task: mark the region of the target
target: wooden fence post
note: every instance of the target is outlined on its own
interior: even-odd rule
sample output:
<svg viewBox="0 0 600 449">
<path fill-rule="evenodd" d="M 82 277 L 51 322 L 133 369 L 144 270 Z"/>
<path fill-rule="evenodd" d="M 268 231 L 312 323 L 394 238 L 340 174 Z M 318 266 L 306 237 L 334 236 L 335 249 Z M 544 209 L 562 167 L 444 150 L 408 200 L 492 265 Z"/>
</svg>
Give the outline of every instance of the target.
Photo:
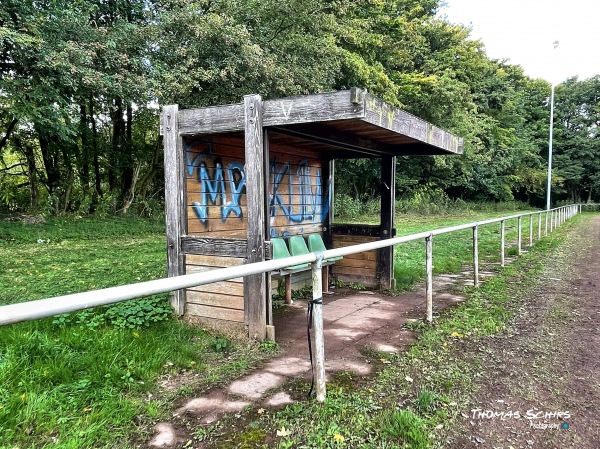
<svg viewBox="0 0 600 449">
<path fill-rule="evenodd" d="M 538 240 L 540 240 L 541 239 L 542 221 L 541 217 L 542 213 L 538 213 Z"/>
</svg>

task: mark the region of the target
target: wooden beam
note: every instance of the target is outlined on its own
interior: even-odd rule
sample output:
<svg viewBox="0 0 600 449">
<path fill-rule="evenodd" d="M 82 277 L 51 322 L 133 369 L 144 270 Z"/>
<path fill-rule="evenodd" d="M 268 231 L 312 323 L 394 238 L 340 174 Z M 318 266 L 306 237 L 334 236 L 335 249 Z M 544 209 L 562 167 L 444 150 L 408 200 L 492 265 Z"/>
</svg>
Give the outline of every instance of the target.
<svg viewBox="0 0 600 449">
<path fill-rule="evenodd" d="M 195 109 L 181 110 L 179 118 L 180 135 L 209 134 L 231 132 L 244 130 L 244 104 L 235 104 L 231 105 L 218 106 Z"/>
<path fill-rule="evenodd" d="M 365 115 L 364 120 L 368 122 L 414 139 L 427 144 L 440 148 L 449 153 L 462 154 L 463 150 L 463 139 L 455 136 L 450 133 L 435 126 L 374 96 L 370 94 L 366 94 L 365 103 Z"/>
<path fill-rule="evenodd" d="M 273 131 L 282 134 L 301 138 L 313 142 L 328 145 L 334 148 L 350 151 L 358 153 L 359 157 L 378 157 L 383 153 L 393 154 L 390 146 L 384 143 L 379 143 L 369 139 L 335 130 L 323 125 L 315 124 L 305 124 L 303 125 L 294 125 L 291 127 L 272 127 Z"/>
<path fill-rule="evenodd" d="M 265 223 L 264 211 L 265 201 L 263 121 L 263 102 L 260 95 L 249 95 L 244 97 L 245 145 L 246 192 L 248 211 L 248 231 L 247 263 L 265 261 L 264 245 L 265 241 L 264 229 Z M 245 309 L 245 320 L 248 324 L 249 337 L 263 342 L 266 337 L 267 316 L 266 311 L 266 273 L 246 277 L 244 285 Z"/>
<path fill-rule="evenodd" d="M 332 231 L 334 235 L 362 236 L 373 237 L 380 237 L 382 233 L 382 229 L 380 225 L 371 225 L 349 224 L 334 224 L 332 227 Z M 393 227 L 391 235 L 395 236 L 396 231 Z"/>
<path fill-rule="evenodd" d="M 393 235 L 394 218 L 395 204 L 395 177 L 396 157 L 385 157 L 381 159 L 381 185 L 380 189 L 381 193 L 380 232 L 380 239 L 390 239 Z M 378 249 L 378 264 L 377 271 L 381 289 L 390 289 L 393 287 L 394 275 L 393 256 L 394 252 L 393 247 L 394 246 Z"/>
<path fill-rule="evenodd" d="M 164 106 L 161 120 L 164 131 L 163 143 L 164 149 L 166 226 L 168 277 L 184 274 L 185 268 L 181 246 L 181 237 L 185 232 L 186 215 L 185 206 L 185 188 L 183 180 L 184 169 L 183 164 L 183 157 L 182 140 L 179 134 L 178 106 L 174 105 Z M 171 302 L 176 313 L 181 316 L 185 313 L 185 290 L 174 291 Z"/>
<path fill-rule="evenodd" d="M 227 257 L 246 258 L 248 251 L 247 239 L 223 238 L 215 238 L 192 236 L 185 236 L 181 238 L 181 247 L 184 254 L 215 256 Z M 270 245 L 265 242 L 263 251 L 267 259 L 270 258 Z"/>
<path fill-rule="evenodd" d="M 354 88 L 350 90 L 292 97 L 265 101 L 262 103 L 263 115 L 263 126 L 277 126 L 301 123 L 307 123 L 354 118 L 360 118 L 364 116 L 364 101 L 360 101 L 362 90 Z M 245 130 L 244 114 L 245 104 L 230 105 L 184 110 L 180 117 L 180 134 L 189 135 L 207 133 L 221 133 Z"/>
<path fill-rule="evenodd" d="M 354 118 L 360 118 L 364 116 L 364 102 L 354 102 L 360 94 L 356 93 L 361 89 L 348 90 L 335 92 L 298 96 L 265 101 L 263 126 L 275 126 L 349 119 Z"/>
</svg>

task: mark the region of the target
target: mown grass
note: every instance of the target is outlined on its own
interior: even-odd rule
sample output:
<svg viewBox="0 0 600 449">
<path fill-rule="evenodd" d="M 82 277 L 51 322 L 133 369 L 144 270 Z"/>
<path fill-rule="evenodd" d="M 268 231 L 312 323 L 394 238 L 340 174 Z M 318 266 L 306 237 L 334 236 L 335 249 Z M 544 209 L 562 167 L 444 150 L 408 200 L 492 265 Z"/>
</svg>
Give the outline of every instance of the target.
<svg viewBox="0 0 600 449">
<path fill-rule="evenodd" d="M 8 326 L 0 327 L 0 448 L 36 448 L 45 447 L 75 448 L 130 447 L 132 441 L 147 438 L 148 423 L 169 416 L 171 401 L 177 396 L 236 376 L 252 367 L 264 354 L 259 348 L 233 343 L 226 337 L 188 326 L 172 318 L 166 295 L 157 296 L 63 316 Z M 0 305 L 164 277 L 166 264 L 164 224 L 158 221 L 115 219 L 57 219 L 38 225 L 0 222 Z M 181 375 L 191 380 L 185 385 L 159 386 Z"/>
<path fill-rule="evenodd" d="M 327 399 L 321 404 L 313 400 L 301 400 L 280 410 L 268 411 L 249 409 L 234 419 L 227 416 L 218 424 L 202 432 L 202 440 L 211 440 L 215 447 L 290 448 L 389 448 L 426 449 L 444 446 L 446 431 L 461 414 L 469 413 L 469 394 L 473 392 L 477 378 L 484 371 L 476 353 L 486 350 L 485 339 L 505 330 L 534 285 L 546 259 L 564 239 L 565 231 L 582 218 L 576 217 L 548 237 L 536 243 L 532 249 L 478 288 L 470 290 L 468 300 L 443 312 L 433 327 L 417 321 L 410 327 L 420 331 L 418 342 L 403 353 L 393 355 L 369 352 L 365 354 L 377 373 L 367 378 L 351 373 L 341 373 L 328 383 Z M 292 388 L 309 389 L 303 384 Z M 464 357 L 468 347 L 472 355 Z"/>
</svg>

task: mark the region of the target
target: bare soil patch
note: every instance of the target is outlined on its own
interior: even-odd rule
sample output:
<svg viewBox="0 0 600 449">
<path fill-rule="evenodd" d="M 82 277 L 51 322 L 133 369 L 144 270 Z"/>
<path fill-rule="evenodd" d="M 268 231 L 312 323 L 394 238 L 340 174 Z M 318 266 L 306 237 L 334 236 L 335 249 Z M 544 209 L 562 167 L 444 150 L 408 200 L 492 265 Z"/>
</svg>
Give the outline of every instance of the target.
<svg viewBox="0 0 600 449">
<path fill-rule="evenodd" d="M 535 287 L 518 311 L 510 331 L 469 348 L 470 357 L 477 352 L 485 367 L 476 383 L 480 387 L 470 400 L 470 408 L 463 411 L 459 425 L 448 438 L 447 447 L 459 449 L 479 447 L 500 449 L 535 448 L 600 448 L 600 359 L 598 353 L 600 345 L 600 217 L 586 218 L 569 233 L 565 242 L 549 261 Z"/>
</svg>

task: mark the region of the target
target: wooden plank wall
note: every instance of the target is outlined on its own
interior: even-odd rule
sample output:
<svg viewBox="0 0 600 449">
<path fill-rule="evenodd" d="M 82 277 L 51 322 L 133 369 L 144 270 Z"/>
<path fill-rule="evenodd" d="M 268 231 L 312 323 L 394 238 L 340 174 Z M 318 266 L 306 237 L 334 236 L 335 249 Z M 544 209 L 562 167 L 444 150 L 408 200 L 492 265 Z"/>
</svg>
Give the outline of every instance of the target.
<svg viewBox="0 0 600 449">
<path fill-rule="evenodd" d="M 379 287 L 379 280 L 377 276 L 377 250 L 361 253 L 345 256 L 332 267 L 332 274 L 338 279 L 347 282 L 359 283 L 369 287 Z M 333 247 L 337 248 L 375 241 L 379 240 L 379 237 L 369 236 L 343 235 L 339 235 L 333 234 Z"/>
<path fill-rule="evenodd" d="M 187 235 L 210 238 L 247 238 L 248 219 L 243 134 L 202 136 L 184 141 L 186 179 Z M 300 234 L 321 233 L 329 210 L 329 192 L 323 177 L 329 162 L 321 160 L 319 153 L 303 150 L 301 156 L 296 148 L 281 145 L 271 145 L 268 179 L 269 192 L 267 201 L 268 207 L 269 234 L 266 239 Z M 243 289 L 243 279 L 236 282 L 221 282 L 208 286 L 187 290 L 186 310 L 190 315 L 244 322 Z M 214 268 L 244 264 L 245 258 L 201 255 L 186 255 L 186 273 Z M 295 274 L 292 279 L 293 288 L 299 288 L 311 282 L 310 272 Z"/>
<path fill-rule="evenodd" d="M 244 158 L 244 141 L 242 135 L 225 137 L 221 136 L 200 137 L 184 142 L 187 197 L 187 235 L 191 236 L 215 239 L 220 238 L 247 238 L 247 215 Z M 186 312 L 192 316 L 243 323 L 245 319 L 244 306 L 244 281 L 240 278 L 234 280 L 215 283 L 186 290 Z M 186 254 L 186 273 L 191 273 L 239 265 L 245 262 L 244 258 L 234 257 Z"/>
</svg>

